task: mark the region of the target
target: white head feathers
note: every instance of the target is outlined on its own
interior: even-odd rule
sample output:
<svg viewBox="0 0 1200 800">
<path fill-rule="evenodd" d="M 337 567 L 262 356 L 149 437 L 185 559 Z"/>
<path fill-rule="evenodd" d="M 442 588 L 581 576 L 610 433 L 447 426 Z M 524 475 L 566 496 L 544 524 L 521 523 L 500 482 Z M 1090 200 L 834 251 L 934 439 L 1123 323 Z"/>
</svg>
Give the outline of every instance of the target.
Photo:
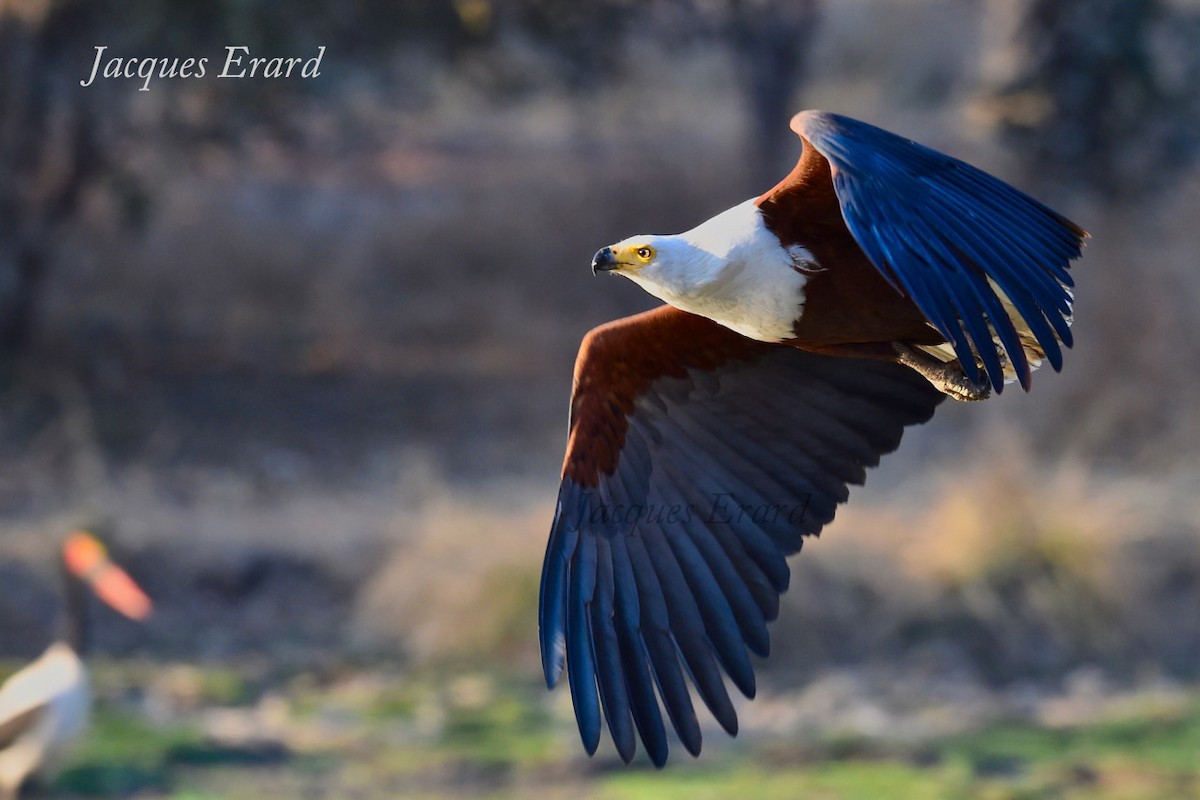
<svg viewBox="0 0 1200 800">
<path fill-rule="evenodd" d="M 797 255 L 782 247 L 777 237 L 766 228 L 753 198 L 714 217 L 693 229 L 677 235 L 644 235 L 627 238 L 611 248 L 619 266 L 617 270 L 651 294 L 680 309 L 704 316 L 752 338 L 764 341 L 780 341 L 793 337 L 792 329 L 803 308 L 806 276 L 795 268 Z"/>
</svg>

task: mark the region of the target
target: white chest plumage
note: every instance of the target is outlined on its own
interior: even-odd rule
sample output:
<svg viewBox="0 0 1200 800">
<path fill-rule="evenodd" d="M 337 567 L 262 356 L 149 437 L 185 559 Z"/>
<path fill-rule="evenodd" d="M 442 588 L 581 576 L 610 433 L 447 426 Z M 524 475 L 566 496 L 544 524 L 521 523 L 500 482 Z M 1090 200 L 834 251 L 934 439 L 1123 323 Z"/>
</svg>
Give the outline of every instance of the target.
<svg viewBox="0 0 1200 800">
<path fill-rule="evenodd" d="M 811 254 L 799 247 L 784 248 L 774 234 L 765 227 L 760 211 L 752 198 L 712 218 L 694 229 L 672 237 L 655 237 L 661 265 L 653 264 L 629 277 L 652 294 L 680 309 L 707 317 L 748 337 L 761 341 L 776 342 L 792 338 L 794 324 L 803 311 L 807 276 L 796 266 L 813 260 Z"/>
</svg>

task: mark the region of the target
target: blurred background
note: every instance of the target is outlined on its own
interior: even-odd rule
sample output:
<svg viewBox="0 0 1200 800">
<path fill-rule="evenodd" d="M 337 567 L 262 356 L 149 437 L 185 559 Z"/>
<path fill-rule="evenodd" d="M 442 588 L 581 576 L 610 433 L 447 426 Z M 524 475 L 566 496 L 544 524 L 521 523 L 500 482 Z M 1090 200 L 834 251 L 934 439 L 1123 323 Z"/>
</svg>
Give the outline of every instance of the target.
<svg viewBox="0 0 1200 800">
<path fill-rule="evenodd" d="M 47 645 L 59 604 L 54 548 L 72 526 L 97 529 L 158 605 L 145 627 L 97 609 L 94 680 L 100 704 L 91 735 L 50 789 L 65 797 L 863 797 L 1200 797 L 1200 2 L 1187 0 L 412 0 L 404 2 L 0 0 L 0 677 Z M 875 473 L 794 567 L 756 702 L 739 702 L 743 734 L 731 742 L 706 718 L 705 756 L 694 762 L 680 748 L 666 772 L 620 765 L 607 743 L 591 761 L 581 751 L 566 692 L 545 693 L 536 650 L 536 587 L 562 459 L 573 355 L 589 327 L 656 304 L 629 282 L 592 279 L 587 264 L 596 248 L 635 232 L 677 232 L 775 184 L 800 153 L 786 121 L 803 107 L 855 115 L 980 165 L 1046 201 L 1093 234 L 1077 267 L 1076 345 L 1061 375 L 1041 370 L 1028 397 L 1015 388 L 982 406 L 946 406 Z M 111 57 L 208 57 L 204 79 L 101 79 L 84 89 L 98 45 Z M 227 45 L 248 45 L 251 56 L 323 57 L 319 79 L 217 79 Z"/>
</svg>

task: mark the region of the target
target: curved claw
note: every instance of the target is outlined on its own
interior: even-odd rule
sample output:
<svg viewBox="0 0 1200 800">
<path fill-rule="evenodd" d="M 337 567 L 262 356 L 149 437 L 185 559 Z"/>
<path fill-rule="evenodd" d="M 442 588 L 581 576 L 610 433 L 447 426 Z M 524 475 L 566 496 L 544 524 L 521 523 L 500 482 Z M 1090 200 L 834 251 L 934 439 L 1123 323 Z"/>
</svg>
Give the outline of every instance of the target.
<svg viewBox="0 0 1200 800">
<path fill-rule="evenodd" d="M 937 389 L 953 399 L 965 402 L 985 401 L 991 394 L 989 383 L 972 381 L 957 362 L 946 363 L 914 350 L 903 343 L 894 342 L 893 346 L 898 362 L 913 369 L 928 380 Z"/>
</svg>

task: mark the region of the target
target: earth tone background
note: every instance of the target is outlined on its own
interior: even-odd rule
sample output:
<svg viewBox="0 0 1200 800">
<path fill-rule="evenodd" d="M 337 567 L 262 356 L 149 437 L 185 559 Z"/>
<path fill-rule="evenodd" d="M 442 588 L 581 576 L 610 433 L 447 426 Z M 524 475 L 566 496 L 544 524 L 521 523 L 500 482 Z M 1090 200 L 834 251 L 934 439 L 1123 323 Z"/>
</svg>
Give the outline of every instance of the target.
<svg viewBox="0 0 1200 800">
<path fill-rule="evenodd" d="M 1180 797 L 1200 793 L 1200 314 L 1200 48 L 1200 6 L 1193 0 L 564 1 L 289 4 L 226 0 L 202 11 L 181 3 L 0 0 L 0 659 L 13 668 L 45 647 L 58 605 L 53 550 L 71 526 L 94 526 L 157 602 L 158 614 L 140 629 L 97 610 L 98 726 L 52 790 L 68 796 L 700 796 L 933 797 Z M 1013 388 L 982 406 L 946 406 L 875 473 L 794 567 L 757 701 L 739 703 L 744 736 L 730 743 L 714 728 L 699 763 L 682 756 L 664 774 L 581 755 L 566 695 L 542 690 L 535 641 L 537 580 L 561 462 L 572 359 L 589 327 L 655 303 L 628 282 L 592 278 L 586 266 L 596 248 L 637 231 L 678 231 L 769 187 L 799 155 L 786 119 L 808 106 L 858 116 L 979 164 L 1047 201 L 1093 233 L 1077 275 L 1076 345 L 1062 374 L 1037 372 L 1030 396 Z M 81 88 L 99 44 L 118 57 L 209 57 L 206 79 L 102 80 Z M 324 56 L 317 80 L 216 79 L 224 47 L 236 43 L 264 56 Z"/>
</svg>

